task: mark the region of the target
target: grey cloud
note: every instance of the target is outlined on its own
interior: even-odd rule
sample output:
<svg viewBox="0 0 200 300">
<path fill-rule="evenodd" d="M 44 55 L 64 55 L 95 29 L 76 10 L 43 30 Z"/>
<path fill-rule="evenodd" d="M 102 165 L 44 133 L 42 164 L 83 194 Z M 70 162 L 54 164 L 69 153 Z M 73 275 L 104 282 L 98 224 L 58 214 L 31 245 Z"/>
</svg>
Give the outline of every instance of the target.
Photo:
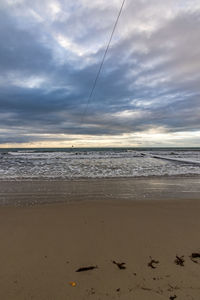
<svg viewBox="0 0 200 300">
<path fill-rule="evenodd" d="M 0 27 L 0 61 L 2 84 L 0 83 L 0 127 L 9 132 L 0 138 L 1 143 L 15 141 L 15 135 L 20 136 L 16 140 L 26 142 L 45 140 L 38 135 L 43 133 L 54 134 L 64 133 L 68 134 L 109 135 L 116 135 L 124 133 L 141 132 L 156 127 L 162 127 L 168 132 L 200 130 L 199 97 L 200 93 L 199 78 L 200 45 L 199 41 L 200 27 L 200 12 L 193 13 L 184 11 L 159 23 L 156 29 L 150 34 L 143 32 L 134 31 L 134 27 L 125 35 L 119 39 L 120 28 L 127 25 L 122 15 L 119 27 L 104 66 L 92 100 L 89 105 L 82 125 L 81 121 L 89 93 L 104 50 L 106 40 L 109 34 L 111 25 L 117 12 L 116 7 L 111 6 L 105 10 L 105 6 L 87 7 L 82 6 L 70 9 L 58 19 L 50 21 L 46 20 L 30 24 L 25 15 L 25 8 L 31 8 L 38 12 L 48 5 L 47 1 L 34 3 L 27 1 L 13 8 L 13 13 L 9 8 L 4 0 L 5 4 L 1 10 Z M 134 20 L 146 19 L 155 13 L 155 4 L 159 5 L 160 1 L 136 1 L 133 6 L 128 7 L 124 15 L 130 23 L 131 13 Z M 61 47 L 55 40 L 53 35 L 59 33 L 70 37 L 71 41 L 82 47 L 97 45 L 92 52 L 80 57 Z M 24 85 L 19 86 L 19 82 L 34 77 L 44 77 L 44 82 L 31 88 Z M 137 118 L 133 116 L 119 115 L 124 111 L 138 112 Z M 60 1 L 61 8 L 65 10 L 67 1 Z M 18 17 L 19 11 L 23 11 L 22 17 Z M 28 132 L 36 136 L 28 138 Z M 151 105 L 145 105 L 148 100 Z"/>
</svg>

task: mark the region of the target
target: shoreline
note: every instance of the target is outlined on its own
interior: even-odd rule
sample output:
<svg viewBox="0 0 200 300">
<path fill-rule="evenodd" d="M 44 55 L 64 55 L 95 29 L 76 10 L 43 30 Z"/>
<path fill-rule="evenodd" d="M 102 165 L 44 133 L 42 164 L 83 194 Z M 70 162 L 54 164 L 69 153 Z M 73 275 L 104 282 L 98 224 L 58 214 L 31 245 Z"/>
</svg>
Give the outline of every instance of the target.
<svg viewBox="0 0 200 300">
<path fill-rule="evenodd" d="M 56 203 L 60 203 L 85 202 L 89 201 L 93 202 L 110 201 L 130 201 L 134 202 L 141 201 L 171 201 L 176 200 L 181 201 L 189 199 L 194 200 L 199 200 L 200 190 L 200 177 L 156 177 L 152 178 L 133 178 L 97 179 L 71 180 L 30 180 L 12 181 L 8 180 L 0 181 L 0 206 L 32 206 L 41 204 Z"/>
<path fill-rule="evenodd" d="M 50 181 L 59 181 L 57 182 L 64 181 L 70 182 L 73 181 L 79 181 L 98 180 L 118 180 L 137 179 L 135 180 L 144 179 L 159 179 L 157 178 L 164 179 L 168 179 L 192 178 L 200 178 L 200 174 L 183 174 L 171 175 L 165 174 L 167 175 L 157 175 L 137 176 L 126 176 L 106 177 L 68 177 L 70 178 L 56 177 L 52 178 L 47 177 L 33 178 L 29 177 L 25 178 L 6 178 L 4 179 L 0 178 L 0 182 L 10 181 L 14 182 L 29 181 L 45 181 L 43 182 Z"/>
</svg>

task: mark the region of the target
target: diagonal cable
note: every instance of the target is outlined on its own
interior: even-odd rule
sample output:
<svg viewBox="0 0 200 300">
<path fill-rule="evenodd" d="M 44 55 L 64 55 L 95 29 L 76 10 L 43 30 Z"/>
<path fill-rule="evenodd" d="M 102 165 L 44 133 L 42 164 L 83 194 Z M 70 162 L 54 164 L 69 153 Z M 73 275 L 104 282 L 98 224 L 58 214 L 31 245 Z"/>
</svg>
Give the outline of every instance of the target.
<svg viewBox="0 0 200 300">
<path fill-rule="evenodd" d="M 81 121 L 81 125 L 83 123 L 86 113 L 88 109 L 88 106 L 91 100 L 100 75 L 105 59 L 111 43 L 113 36 L 119 20 L 121 14 L 126 0 L 123 0 L 118 14 L 111 33 L 108 43 L 106 48 L 101 62 L 97 73 L 93 84 L 88 98 L 87 101 L 85 109 L 82 115 Z"/>
</svg>

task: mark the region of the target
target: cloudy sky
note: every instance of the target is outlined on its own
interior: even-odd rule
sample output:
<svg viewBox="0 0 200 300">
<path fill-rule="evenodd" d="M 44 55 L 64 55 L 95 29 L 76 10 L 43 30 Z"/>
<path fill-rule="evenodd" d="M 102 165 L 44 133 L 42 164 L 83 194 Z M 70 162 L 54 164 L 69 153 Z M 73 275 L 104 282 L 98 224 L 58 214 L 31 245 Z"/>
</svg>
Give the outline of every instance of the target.
<svg viewBox="0 0 200 300">
<path fill-rule="evenodd" d="M 126 0 L 125 5 L 94 93 L 84 117 L 87 100 L 121 4 L 122 0 L 42 0 L 0 0 L 0 147 L 28 147 L 115 146 L 200 146 L 200 0 Z"/>
</svg>

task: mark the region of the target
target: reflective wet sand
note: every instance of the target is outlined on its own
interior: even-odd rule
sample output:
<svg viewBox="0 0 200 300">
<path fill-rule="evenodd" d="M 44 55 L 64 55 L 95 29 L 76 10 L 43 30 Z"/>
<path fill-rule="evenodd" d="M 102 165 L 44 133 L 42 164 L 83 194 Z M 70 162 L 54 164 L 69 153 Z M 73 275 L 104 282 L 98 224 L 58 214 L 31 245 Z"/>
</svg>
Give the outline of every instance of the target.
<svg viewBox="0 0 200 300">
<path fill-rule="evenodd" d="M 31 205 L 43 203 L 65 202 L 78 201 L 98 201 L 121 200 L 139 201 L 144 200 L 176 200 L 199 199 L 200 191 L 200 177 L 156 177 L 152 178 L 133 178 L 111 179 L 97 179 L 54 181 L 33 181 L 29 180 L 25 181 L 0 181 L 0 205 Z"/>
</svg>

